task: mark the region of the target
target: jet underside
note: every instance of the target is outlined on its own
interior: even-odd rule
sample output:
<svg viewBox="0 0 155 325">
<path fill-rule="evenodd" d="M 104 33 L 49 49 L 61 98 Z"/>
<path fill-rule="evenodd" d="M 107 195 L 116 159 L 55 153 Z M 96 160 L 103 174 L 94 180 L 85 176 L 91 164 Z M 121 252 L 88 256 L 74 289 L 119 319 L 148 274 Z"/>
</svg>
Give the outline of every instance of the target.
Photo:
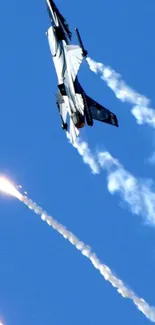
<svg viewBox="0 0 155 325">
<path fill-rule="evenodd" d="M 74 144 L 79 133 L 79 129 L 85 125 L 85 118 L 88 125 L 93 126 L 93 119 L 99 120 L 113 125 L 118 126 L 117 119 L 115 115 L 92 99 L 87 96 L 79 82 L 77 76 L 80 66 L 84 58 L 88 54 L 85 50 L 78 30 L 76 29 L 78 39 L 80 46 L 71 44 L 71 33 L 68 25 L 64 17 L 60 13 L 53 1 L 54 0 L 46 0 L 52 25 L 48 28 L 47 35 L 49 44 L 58 81 L 58 90 L 56 96 L 56 102 L 62 122 L 62 128 L 68 131 L 68 123 L 67 119 L 69 115 L 70 130 L 69 131 L 71 140 Z"/>
</svg>

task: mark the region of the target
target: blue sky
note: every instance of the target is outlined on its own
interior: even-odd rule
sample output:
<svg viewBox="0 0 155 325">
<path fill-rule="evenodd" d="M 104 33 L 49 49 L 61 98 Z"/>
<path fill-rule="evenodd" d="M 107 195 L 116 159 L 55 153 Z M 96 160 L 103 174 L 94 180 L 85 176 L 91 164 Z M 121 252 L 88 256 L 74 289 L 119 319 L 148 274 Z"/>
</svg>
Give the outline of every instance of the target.
<svg viewBox="0 0 155 325">
<path fill-rule="evenodd" d="M 28 195 L 87 244 L 91 245 L 103 263 L 107 264 L 126 284 L 151 305 L 155 306 L 154 289 L 155 255 L 155 230 L 153 225 L 146 225 L 147 211 L 144 216 L 141 210 L 138 215 L 131 213 L 131 208 L 119 194 L 113 195 L 107 190 L 107 174 L 104 169 L 99 175 L 93 175 L 74 148 L 68 142 L 61 128 L 54 97 L 56 90 L 57 80 L 45 32 L 50 25 L 44 1 L 22 2 L 17 0 L 8 4 L 3 1 L 0 5 L 1 57 L 1 75 L 0 79 L 1 91 L 1 113 L 0 144 L 1 150 L 0 171 L 28 191 Z M 1 195 L 0 203 L 0 317 L 5 325 L 50 324 L 56 325 L 97 324 L 132 324 L 144 325 L 150 322 L 139 312 L 131 301 L 123 299 L 110 284 L 103 280 L 101 276 L 81 254 L 58 234 L 41 221 L 35 214 L 15 199 Z M 72 28 L 78 26 L 89 55 L 93 60 L 101 62 L 118 72 L 129 86 L 151 99 L 153 108 L 155 100 L 154 89 L 155 77 L 154 16 L 155 4 L 153 0 L 146 2 L 138 0 L 98 1 L 92 4 L 87 0 L 78 2 L 57 0 L 57 4 Z M 124 166 L 125 170 L 138 179 L 143 178 L 143 185 L 148 178 L 154 180 L 154 166 L 147 163 L 148 157 L 153 153 L 155 145 L 155 129 L 146 124 L 138 126 L 131 112 L 131 104 L 122 103 L 99 77 L 90 71 L 88 65 L 84 62 L 79 73 L 82 85 L 89 95 L 112 110 L 118 116 L 120 127 L 115 128 L 95 122 L 95 128 L 85 128 L 82 132 L 82 138 L 86 141 L 93 152 L 106 150 Z"/>
</svg>

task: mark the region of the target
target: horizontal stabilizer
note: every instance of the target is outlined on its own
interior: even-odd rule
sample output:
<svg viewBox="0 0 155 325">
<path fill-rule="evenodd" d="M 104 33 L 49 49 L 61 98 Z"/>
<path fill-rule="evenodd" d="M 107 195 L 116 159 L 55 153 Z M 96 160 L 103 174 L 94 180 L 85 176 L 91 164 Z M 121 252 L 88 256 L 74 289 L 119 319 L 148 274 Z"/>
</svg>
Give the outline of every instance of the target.
<svg viewBox="0 0 155 325">
<path fill-rule="evenodd" d="M 88 96 L 86 96 L 87 100 L 87 103 L 90 109 L 92 116 L 93 119 L 96 120 L 113 125 L 117 127 L 118 127 L 118 121 L 116 115 L 114 114 L 103 106 L 98 103 L 94 100 L 92 99 Z"/>
<path fill-rule="evenodd" d="M 56 102 L 59 112 L 60 115 L 63 123 L 66 123 L 67 117 L 67 112 L 66 105 L 63 99 L 63 97 L 60 92 L 59 90 L 56 95 Z"/>
<path fill-rule="evenodd" d="M 73 145 L 76 143 L 77 138 L 79 135 L 79 131 L 75 126 L 71 118 L 70 119 L 70 128 L 69 132 L 70 140 Z"/>
</svg>

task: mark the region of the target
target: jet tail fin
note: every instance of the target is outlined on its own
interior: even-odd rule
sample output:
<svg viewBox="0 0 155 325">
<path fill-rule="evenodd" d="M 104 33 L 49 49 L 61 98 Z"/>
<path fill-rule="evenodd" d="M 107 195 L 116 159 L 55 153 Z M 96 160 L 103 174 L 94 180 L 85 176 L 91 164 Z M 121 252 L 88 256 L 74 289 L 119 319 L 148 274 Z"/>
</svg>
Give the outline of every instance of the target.
<svg viewBox="0 0 155 325">
<path fill-rule="evenodd" d="M 114 114 L 106 108 L 98 103 L 94 100 L 88 96 L 87 97 L 87 104 L 91 112 L 92 116 L 93 119 L 96 120 L 113 125 L 117 127 L 118 127 L 118 120 L 115 114 Z"/>
</svg>

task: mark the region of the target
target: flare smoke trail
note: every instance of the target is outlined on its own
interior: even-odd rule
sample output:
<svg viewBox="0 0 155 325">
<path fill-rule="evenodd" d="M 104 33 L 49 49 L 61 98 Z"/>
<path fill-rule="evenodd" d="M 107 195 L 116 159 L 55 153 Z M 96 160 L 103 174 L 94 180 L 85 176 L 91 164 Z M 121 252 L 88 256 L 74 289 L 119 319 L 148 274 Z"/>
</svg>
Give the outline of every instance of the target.
<svg viewBox="0 0 155 325">
<path fill-rule="evenodd" d="M 109 267 L 101 263 L 99 259 L 93 251 L 92 253 L 91 247 L 86 245 L 76 237 L 73 233 L 68 230 L 61 224 L 56 221 L 53 217 L 48 215 L 43 209 L 30 199 L 26 196 L 24 196 L 17 190 L 15 186 L 4 177 L 0 177 L 0 192 L 11 195 L 15 197 L 26 205 L 29 209 L 33 210 L 36 214 L 40 215 L 42 220 L 48 222 L 46 223 L 54 229 L 66 239 L 75 247 L 85 256 L 89 259 L 92 264 L 100 273 L 105 279 L 107 281 L 111 283 L 113 287 L 117 288 L 118 293 L 124 297 L 132 300 L 137 307 L 150 321 L 155 322 L 155 307 L 151 307 L 144 299 L 137 297 L 133 291 L 127 288 L 123 282 L 115 276 L 113 274 Z"/>
<path fill-rule="evenodd" d="M 34 202 L 30 199 L 25 196 L 18 196 L 19 200 L 23 202 L 29 209 L 33 210 L 36 214 L 41 215 L 41 219 L 54 229 L 72 244 L 78 250 L 85 256 L 89 259 L 93 266 L 98 270 L 105 280 L 111 283 L 113 287 L 117 288 L 118 293 L 125 298 L 131 299 L 137 307 L 150 321 L 155 322 L 155 308 L 150 306 L 144 299 L 137 297 L 133 291 L 127 288 L 123 282 L 115 276 L 113 274 L 109 267 L 101 263 L 99 259 L 93 251 L 92 253 L 91 247 L 86 245 L 76 237 L 73 233 L 68 230 L 61 224 L 57 222 L 54 218 L 50 216 L 40 207 Z"/>
<path fill-rule="evenodd" d="M 92 71 L 97 74 L 98 72 L 101 76 L 101 80 L 102 78 L 107 84 L 110 89 L 115 93 L 116 97 L 122 101 L 123 102 L 127 102 L 133 105 L 134 105 L 131 111 L 133 115 L 136 119 L 137 120 L 137 124 L 141 125 L 146 123 L 147 124 L 155 128 L 155 110 L 151 108 L 149 108 L 150 100 L 146 97 L 140 94 L 132 89 L 121 79 L 121 75 L 117 73 L 111 68 L 99 62 L 96 62 L 90 58 L 87 58 L 87 61 L 91 71 Z"/>
</svg>

